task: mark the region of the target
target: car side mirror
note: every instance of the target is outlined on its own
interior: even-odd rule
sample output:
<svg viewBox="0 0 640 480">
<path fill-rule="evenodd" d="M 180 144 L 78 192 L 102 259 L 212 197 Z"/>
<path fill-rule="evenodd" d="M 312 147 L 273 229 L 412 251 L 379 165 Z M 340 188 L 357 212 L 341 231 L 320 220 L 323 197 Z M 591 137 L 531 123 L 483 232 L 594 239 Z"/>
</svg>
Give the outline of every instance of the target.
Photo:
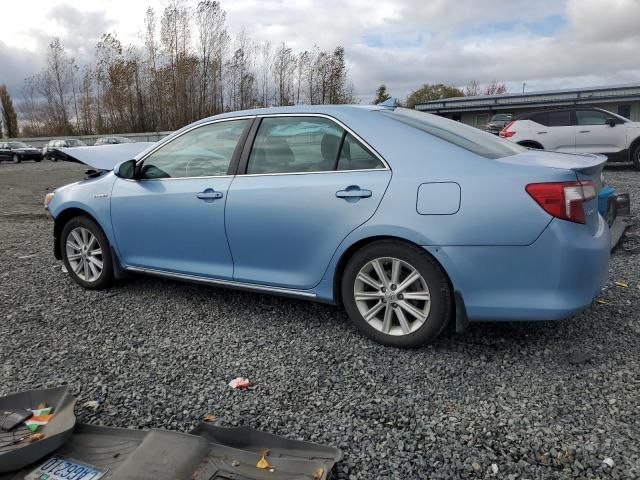
<svg viewBox="0 0 640 480">
<path fill-rule="evenodd" d="M 117 177 L 125 179 L 135 179 L 136 167 L 136 163 L 137 163 L 135 159 L 133 159 L 117 164 L 114 168 L 114 173 Z"/>
<path fill-rule="evenodd" d="M 622 123 L 617 120 L 618 119 L 613 118 L 609 118 L 608 120 L 607 118 L 607 123 L 610 127 L 614 127 L 615 126 L 619 123 Z"/>
</svg>

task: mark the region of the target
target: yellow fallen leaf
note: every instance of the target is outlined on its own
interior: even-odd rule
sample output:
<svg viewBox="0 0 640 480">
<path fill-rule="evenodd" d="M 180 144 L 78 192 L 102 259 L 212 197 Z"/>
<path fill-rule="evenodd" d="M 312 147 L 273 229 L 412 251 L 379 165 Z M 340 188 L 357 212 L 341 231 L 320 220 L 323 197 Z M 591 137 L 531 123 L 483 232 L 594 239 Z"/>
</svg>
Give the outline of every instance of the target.
<svg viewBox="0 0 640 480">
<path fill-rule="evenodd" d="M 615 281 L 614 284 L 621 287 L 627 288 L 630 286 L 625 282 L 619 281 Z"/>
<path fill-rule="evenodd" d="M 596 302 L 599 304 L 608 304 L 609 302 L 607 300 L 599 299 Z"/>
<path fill-rule="evenodd" d="M 268 455 L 268 451 L 264 451 L 266 452 L 263 452 L 261 457 L 257 464 L 256 465 L 257 468 L 262 469 L 267 469 L 271 467 L 271 466 L 267 459 L 266 458 L 267 453 Z"/>
</svg>

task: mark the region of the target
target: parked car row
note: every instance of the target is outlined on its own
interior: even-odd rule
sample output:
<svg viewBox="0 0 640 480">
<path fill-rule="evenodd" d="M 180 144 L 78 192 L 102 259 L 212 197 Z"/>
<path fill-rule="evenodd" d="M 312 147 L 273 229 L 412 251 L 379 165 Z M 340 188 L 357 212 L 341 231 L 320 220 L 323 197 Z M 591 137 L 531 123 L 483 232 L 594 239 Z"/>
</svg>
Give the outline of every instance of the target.
<svg viewBox="0 0 640 480">
<path fill-rule="evenodd" d="M 63 148 L 72 148 L 88 145 L 80 139 L 53 139 L 40 149 L 19 141 L 0 142 L 0 161 L 12 161 L 15 163 L 21 163 L 22 161 L 31 160 L 39 162 L 43 159 L 54 161 L 61 159 L 58 149 Z M 114 144 L 133 143 L 129 138 L 117 136 L 110 136 L 98 138 L 94 145 L 107 145 Z"/>
</svg>

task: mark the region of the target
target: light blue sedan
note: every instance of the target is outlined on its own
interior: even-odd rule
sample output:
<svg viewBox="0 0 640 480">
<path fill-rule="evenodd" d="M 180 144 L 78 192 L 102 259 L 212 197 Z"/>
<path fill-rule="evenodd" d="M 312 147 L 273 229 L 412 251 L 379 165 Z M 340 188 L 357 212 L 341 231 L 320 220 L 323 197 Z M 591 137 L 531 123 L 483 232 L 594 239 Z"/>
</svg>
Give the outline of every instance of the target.
<svg viewBox="0 0 640 480">
<path fill-rule="evenodd" d="M 410 110 L 381 106 L 299 106 L 234 112 L 205 119 L 179 130 L 156 144 L 130 144 L 72 149 L 65 153 L 100 170 L 85 180 L 59 188 L 44 201 L 55 222 L 55 257 L 63 260 L 71 278 L 86 289 L 106 288 L 114 279 L 133 272 L 343 305 L 355 325 L 365 334 L 383 344 L 405 347 L 417 346 L 438 336 L 450 322 L 462 331 L 468 321 L 558 320 L 587 308 L 607 278 L 610 233 L 596 206 L 604 157 L 532 151 L 460 123 Z"/>
</svg>

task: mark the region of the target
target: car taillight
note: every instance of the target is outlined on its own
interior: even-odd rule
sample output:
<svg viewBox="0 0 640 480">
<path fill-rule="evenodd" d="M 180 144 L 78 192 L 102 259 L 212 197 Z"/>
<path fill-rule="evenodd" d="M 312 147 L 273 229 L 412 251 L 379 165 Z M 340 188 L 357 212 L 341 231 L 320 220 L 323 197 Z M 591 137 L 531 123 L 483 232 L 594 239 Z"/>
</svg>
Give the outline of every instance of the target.
<svg viewBox="0 0 640 480">
<path fill-rule="evenodd" d="M 508 138 L 513 136 L 517 132 L 513 131 L 508 130 L 515 122 L 516 121 L 511 121 L 499 132 L 499 136 L 504 138 Z"/>
<path fill-rule="evenodd" d="M 545 211 L 554 217 L 581 224 L 585 224 L 584 202 L 594 199 L 596 195 L 595 185 L 590 181 L 572 182 L 542 183 L 530 184 L 526 186 L 526 191 Z"/>
</svg>

